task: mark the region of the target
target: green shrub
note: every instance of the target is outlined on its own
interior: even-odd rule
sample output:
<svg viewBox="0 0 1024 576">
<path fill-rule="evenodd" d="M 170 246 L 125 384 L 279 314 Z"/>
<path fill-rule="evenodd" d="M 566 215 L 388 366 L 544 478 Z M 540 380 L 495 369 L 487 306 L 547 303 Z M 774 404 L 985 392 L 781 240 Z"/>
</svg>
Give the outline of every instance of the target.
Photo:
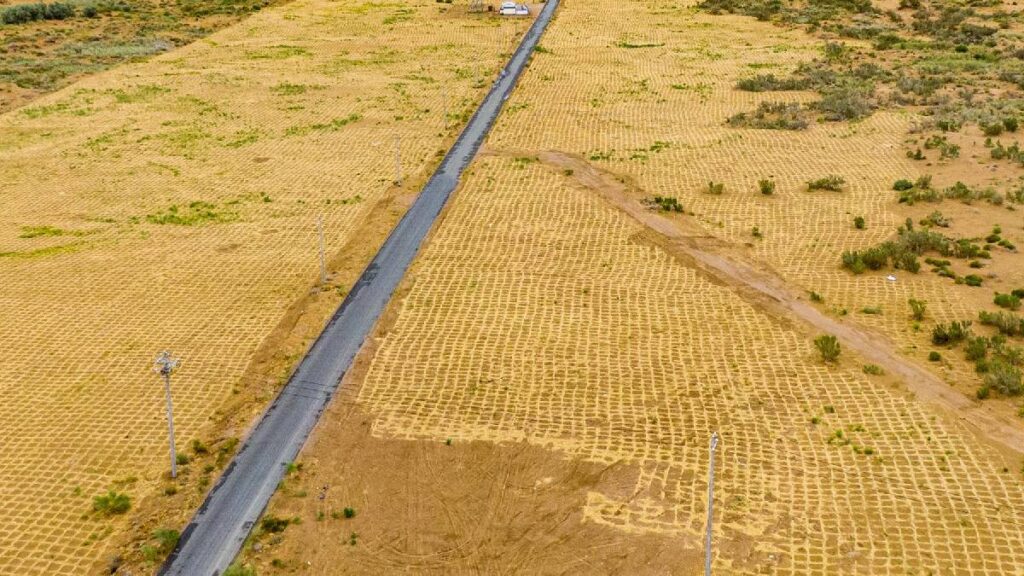
<svg viewBox="0 0 1024 576">
<path fill-rule="evenodd" d="M 970 286 L 975 287 L 979 287 L 982 285 L 983 279 L 979 276 L 975 274 L 971 274 L 964 277 L 964 283 Z"/>
<path fill-rule="evenodd" d="M 969 338 L 965 347 L 965 354 L 968 361 L 974 362 L 985 359 L 987 355 L 989 343 L 987 338 L 983 337 L 975 337 L 973 338 Z"/>
<path fill-rule="evenodd" d="M 705 189 L 706 193 L 714 195 L 721 195 L 724 191 L 724 183 L 715 183 L 714 181 L 710 181 Z"/>
<path fill-rule="evenodd" d="M 175 460 L 177 464 L 183 466 L 189 464 L 191 460 L 187 454 L 181 453 L 177 453 Z"/>
<path fill-rule="evenodd" d="M 262 518 L 260 524 L 262 530 L 267 533 L 278 533 L 282 532 L 292 523 L 290 519 L 277 517 L 272 515 L 269 515 Z"/>
<path fill-rule="evenodd" d="M 993 137 L 1000 136 L 1003 132 L 1004 126 L 1000 123 L 992 123 L 994 124 L 982 125 L 981 127 L 984 135 L 989 137 Z"/>
<path fill-rule="evenodd" d="M 854 217 L 854 227 L 859 230 L 864 230 L 866 227 L 866 223 L 864 217 L 860 216 Z"/>
<path fill-rule="evenodd" d="M 928 360 L 932 362 L 937 362 L 941 361 L 941 355 L 939 352 L 935 351 L 931 351 L 928 356 Z"/>
<path fill-rule="evenodd" d="M 93 497 L 93 510 L 107 516 L 123 514 L 129 510 L 131 505 L 130 498 L 128 495 L 111 490 L 105 494 Z"/>
<path fill-rule="evenodd" d="M 979 387 L 976 393 L 976 398 L 979 400 L 983 400 L 987 399 L 990 395 L 990 387 L 986 385 L 982 385 L 984 386 Z"/>
<path fill-rule="evenodd" d="M 843 267 L 849 270 L 855 274 L 861 274 L 866 271 L 867 267 L 860 253 L 855 251 L 844 251 L 841 257 Z"/>
<path fill-rule="evenodd" d="M 926 226 L 949 227 L 950 222 L 940 211 L 934 211 L 919 222 Z"/>
<path fill-rule="evenodd" d="M 1021 299 L 1017 296 L 1011 293 L 1009 294 L 1004 294 L 996 293 L 994 297 L 993 301 L 997 306 L 1011 310 L 1016 310 L 1020 308 L 1021 303 Z"/>
<path fill-rule="evenodd" d="M 180 539 L 180 535 L 177 530 L 169 529 L 158 529 L 153 532 L 153 538 L 156 539 L 159 545 L 159 550 L 166 554 L 172 552 Z"/>
<path fill-rule="evenodd" d="M 812 191 L 817 190 L 840 191 L 845 183 L 845 179 L 840 176 L 834 175 L 830 175 L 825 177 L 814 180 L 808 182 L 808 190 Z"/>
<path fill-rule="evenodd" d="M 255 568 L 245 565 L 234 563 L 226 569 L 222 576 L 257 576 Z"/>
<path fill-rule="evenodd" d="M 831 121 L 839 121 L 859 119 L 870 115 L 874 108 L 872 100 L 874 89 L 873 85 L 861 81 L 851 80 L 818 88 L 822 95 L 821 100 L 815 103 L 814 107 L 821 112 L 825 119 Z"/>
<path fill-rule="evenodd" d="M 1002 123 L 1005 130 L 1009 132 L 1016 132 L 1019 126 L 1017 118 L 1013 117 L 1008 117 L 1003 119 Z"/>
<path fill-rule="evenodd" d="M 814 344 L 822 358 L 826 362 L 835 362 L 838 358 L 841 352 L 841 347 L 837 338 L 833 335 L 820 335 L 814 339 Z"/>
<path fill-rule="evenodd" d="M 885 374 L 884 370 L 880 367 L 873 364 L 863 365 L 863 372 L 867 374 L 871 375 L 880 376 Z"/>
<path fill-rule="evenodd" d="M 343 514 L 346 519 L 350 519 L 355 517 L 356 513 L 355 509 L 350 507 L 346 507 L 343 511 Z"/>
<path fill-rule="evenodd" d="M 763 102 L 752 112 L 739 113 L 728 118 L 727 122 L 728 126 L 761 129 L 792 130 L 804 130 L 810 125 L 804 107 L 798 103 L 779 103 Z"/>
<path fill-rule="evenodd" d="M 894 182 L 893 186 L 893 190 L 898 191 L 902 191 L 909 190 L 914 188 L 914 183 L 909 180 L 905 179 L 901 179 Z"/>
<path fill-rule="evenodd" d="M 773 180 L 767 179 L 761 179 L 758 184 L 761 194 L 766 195 L 772 195 L 776 188 L 776 184 Z"/>
<path fill-rule="evenodd" d="M 988 372 L 985 378 L 985 385 L 996 390 L 1001 394 L 1011 396 L 1020 395 L 1024 390 L 1022 386 L 1021 372 L 1018 368 L 1000 360 L 996 360 L 990 363 Z"/>
<path fill-rule="evenodd" d="M 982 311 L 979 314 L 979 321 L 983 325 L 996 327 L 1002 335 L 1013 337 L 1013 336 L 1024 335 L 1024 319 L 1011 313 L 1001 311 L 993 313 Z"/>
<path fill-rule="evenodd" d="M 779 91 L 785 91 L 804 90 L 808 88 L 808 82 L 804 79 L 794 77 L 781 79 L 772 74 L 760 74 L 752 77 L 742 79 L 737 82 L 736 88 L 740 90 L 752 92 Z"/>
<path fill-rule="evenodd" d="M 911 298 L 912 299 L 907 300 L 912 312 L 912 318 L 915 320 L 920 321 L 924 319 L 927 307 L 927 303 L 928 302 Z"/>
<path fill-rule="evenodd" d="M 970 327 L 972 323 L 969 321 L 953 321 L 946 325 L 940 324 L 936 325 L 933 329 L 932 336 L 932 342 L 937 345 L 954 345 L 964 340 L 970 336 Z"/>
<path fill-rule="evenodd" d="M 19 24 L 39 20 L 63 20 L 74 16 L 75 12 L 74 6 L 69 3 L 57 2 L 50 4 L 39 3 L 25 4 L 18 4 L 4 8 L 0 13 L 0 20 L 5 24 Z"/>
<path fill-rule="evenodd" d="M 652 203 L 659 208 L 660 211 L 667 212 L 676 212 L 680 213 L 684 212 L 684 208 L 679 202 L 677 198 L 673 197 L 654 196 Z"/>
</svg>

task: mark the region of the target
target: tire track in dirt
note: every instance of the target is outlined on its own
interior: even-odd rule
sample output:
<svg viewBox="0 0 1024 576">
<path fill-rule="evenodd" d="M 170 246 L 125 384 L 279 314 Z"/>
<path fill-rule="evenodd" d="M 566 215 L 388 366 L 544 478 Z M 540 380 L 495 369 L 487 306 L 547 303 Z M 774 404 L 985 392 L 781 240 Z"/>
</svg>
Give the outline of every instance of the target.
<svg viewBox="0 0 1024 576">
<path fill-rule="evenodd" d="M 745 300 L 785 321 L 793 321 L 836 336 L 844 345 L 901 380 L 919 399 L 950 413 L 970 431 L 1003 449 L 1024 455 L 1024 429 L 992 412 L 952 388 L 926 369 L 892 351 L 896 346 L 885 337 L 868 329 L 829 317 L 803 299 L 781 276 L 762 263 L 750 262 L 736 248 L 709 234 L 691 219 L 672 220 L 652 211 L 641 203 L 642 191 L 626 179 L 595 167 L 578 155 L 550 150 L 536 155 L 542 164 L 558 170 L 582 186 L 597 193 L 606 202 L 632 218 L 651 232 L 651 241 L 673 256 L 700 270 L 719 283 L 731 287 Z M 487 155 L 506 155 L 504 151 L 486 150 Z"/>
</svg>

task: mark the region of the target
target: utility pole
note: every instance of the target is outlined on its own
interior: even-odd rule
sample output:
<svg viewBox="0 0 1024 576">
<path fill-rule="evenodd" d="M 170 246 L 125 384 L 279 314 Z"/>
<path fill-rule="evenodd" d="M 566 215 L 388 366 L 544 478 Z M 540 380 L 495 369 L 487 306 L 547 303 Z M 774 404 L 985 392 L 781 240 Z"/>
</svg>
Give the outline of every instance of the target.
<svg viewBox="0 0 1024 576">
<path fill-rule="evenodd" d="M 400 136 L 395 134 L 395 184 L 401 187 L 401 166 L 400 143 Z"/>
<path fill-rule="evenodd" d="M 180 365 L 180 360 L 176 358 L 172 358 L 170 352 L 165 350 L 160 353 L 156 359 L 154 365 L 154 371 L 160 374 L 164 380 L 166 397 L 170 450 L 171 478 L 176 478 L 176 453 L 173 420 L 173 409 L 171 391 L 171 373 Z"/>
<path fill-rule="evenodd" d="M 326 285 L 327 281 L 327 277 L 325 261 L 325 247 L 323 227 L 323 218 L 321 213 L 317 219 L 317 227 L 319 239 L 319 253 L 320 277 L 321 285 Z"/>
<path fill-rule="evenodd" d="M 714 491 L 715 453 L 719 440 L 718 432 L 713 432 L 710 440 L 709 463 L 709 475 L 707 517 L 707 523 L 705 549 L 705 576 L 711 576 L 712 548 L 713 503 Z"/>
</svg>

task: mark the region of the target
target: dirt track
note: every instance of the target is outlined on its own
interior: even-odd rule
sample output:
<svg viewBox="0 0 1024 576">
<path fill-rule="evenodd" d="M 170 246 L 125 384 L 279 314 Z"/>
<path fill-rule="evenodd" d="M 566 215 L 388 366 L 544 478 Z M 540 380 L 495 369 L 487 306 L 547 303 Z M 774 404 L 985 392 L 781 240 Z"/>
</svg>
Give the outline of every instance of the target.
<svg viewBox="0 0 1024 576">
<path fill-rule="evenodd" d="M 737 293 L 753 304 L 766 308 L 785 319 L 796 319 L 817 330 L 837 336 L 843 344 L 854 350 L 866 360 L 880 366 L 888 373 L 898 377 L 921 399 L 956 415 L 968 428 L 1000 446 L 1024 454 L 1024 430 L 979 403 L 973 402 L 925 369 L 893 352 L 895 345 L 879 334 L 827 316 L 790 288 L 781 277 L 767 267 L 746 260 L 736 248 L 710 235 L 691 219 L 670 219 L 650 210 L 640 202 L 641 192 L 610 173 L 600 170 L 578 156 L 557 151 L 545 151 L 538 156 L 544 164 L 563 170 L 571 170 L 574 179 L 655 233 L 655 241 L 670 254 L 683 258 L 720 282 L 737 289 Z"/>
</svg>

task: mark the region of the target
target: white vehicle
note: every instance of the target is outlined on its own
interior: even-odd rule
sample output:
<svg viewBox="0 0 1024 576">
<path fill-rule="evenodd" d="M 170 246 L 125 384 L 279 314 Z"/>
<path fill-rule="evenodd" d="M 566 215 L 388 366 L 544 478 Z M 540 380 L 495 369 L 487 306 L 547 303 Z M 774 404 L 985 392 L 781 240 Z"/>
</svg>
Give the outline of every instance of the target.
<svg viewBox="0 0 1024 576">
<path fill-rule="evenodd" d="M 504 15 L 516 15 L 516 3 L 511 1 L 504 1 L 500 6 L 499 10 L 499 14 Z"/>
</svg>

